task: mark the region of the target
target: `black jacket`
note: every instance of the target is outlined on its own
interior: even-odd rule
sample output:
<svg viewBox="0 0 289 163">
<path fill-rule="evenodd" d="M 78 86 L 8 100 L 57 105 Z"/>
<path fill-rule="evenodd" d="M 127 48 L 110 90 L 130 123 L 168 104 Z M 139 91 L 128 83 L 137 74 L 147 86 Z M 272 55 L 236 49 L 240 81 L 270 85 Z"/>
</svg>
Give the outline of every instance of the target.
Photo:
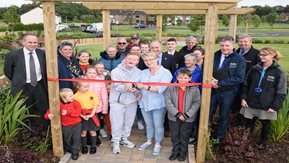
<svg viewBox="0 0 289 163">
<path fill-rule="evenodd" d="M 176 68 L 179 68 L 185 66 L 184 61 L 184 55 L 181 53 L 177 51 L 175 51 L 175 53 L 173 55 L 175 60 Z M 166 55 L 170 55 L 172 54 L 168 54 L 168 50 L 167 52 L 162 53 Z"/>
<path fill-rule="evenodd" d="M 244 84 L 242 89 L 242 93 L 241 97 L 246 100 L 248 105 L 253 108 L 258 109 L 267 110 L 270 108 L 274 109 L 277 112 L 282 105 L 287 93 L 287 78 L 285 73 L 283 69 L 279 66 L 277 62 L 274 61 L 272 65 L 268 68 L 266 69 L 264 77 L 261 84 L 260 88 L 262 88 L 262 92 L 259 93 L 254 90 L 258 87 L 258 86 L 262 71 L 262 63 L 260 63 L 252 67 L 249 71 L 247 75 L 246 80 Z"/>
<path fill-rule="evenodd" d="M 260 59 L 258 55 L 259 55 L 260 51 L 257 49 L 256 49 L 252 46 L 248 52 L 243 55 L 244 59 L 245 57 L 246 63 L 246 74 L 247 74 L 250 68 L 260 62 Z M 238 51 L 236 51 L 238 55 L 240 53 L 240 49 L 240 48 L 236 50 Z"/>
</svg>

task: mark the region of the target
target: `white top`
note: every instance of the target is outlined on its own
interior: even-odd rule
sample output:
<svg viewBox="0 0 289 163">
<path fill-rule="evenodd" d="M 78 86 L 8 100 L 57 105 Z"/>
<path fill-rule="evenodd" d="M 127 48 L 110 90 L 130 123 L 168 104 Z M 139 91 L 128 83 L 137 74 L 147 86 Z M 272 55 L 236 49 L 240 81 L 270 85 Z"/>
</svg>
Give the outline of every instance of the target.
<svg viewBox="0 0 289 163">
<path fill-rule="evenodd" d="M 30 51 L 24 47 L 23 49 L 24 53 L 25 62 L 26 72 L 26 83 L 31 83 L 30 70 L 29 61 L 30 63 L 30 54 L 28 53 L 32 52 L 33 54 L 31 55 L 33 55 L 36 71 L 37 81 L 40 81 L 42 78 L 41 72 L 40 65 L 38 58 L 36 54 L 36 53 L 35 49 L 34 51 Z"/>
<path fill-rule="evenodd" d="M 226 55 L 222 54 L 221 56 L 220 63 L 218 67 L 218 68 L 222 68 L 223 61 L 225 60 Z"/>
</svg>

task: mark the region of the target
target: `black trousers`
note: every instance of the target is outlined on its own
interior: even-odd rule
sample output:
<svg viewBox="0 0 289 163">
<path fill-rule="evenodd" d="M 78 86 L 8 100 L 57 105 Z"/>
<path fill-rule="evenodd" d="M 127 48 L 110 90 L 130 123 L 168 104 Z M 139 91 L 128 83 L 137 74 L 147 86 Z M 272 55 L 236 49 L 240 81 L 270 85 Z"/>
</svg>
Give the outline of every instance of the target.
<svg viewBox="0 0 289 163">
<path fill-rule="evenodd" d="M 178 121 L 173 121 L 169 120 L 169 125 L 171 133 L 171 140 L 173 147 L 173 148 L 172 152 L 181 154 L 186 155 L 188 150 L 188 145 L 191 132 L 192 126 L 192 122 L 184 122 L 178 119 L 176 120 Z"/>
<path fill-rule="evenodd" d="M 73 154 L 79 154 L 81 147 L 81 132 L 82 126 L 80 122 L 78 125 L 72 126 L 62 126 L 63 140 L 64 150 L 65 150 L 72 153 Z"/>
<path fill-rule="evenodd" d="M 266 140 L 267 141 L 270 129 L 270 120 L 260 120 L 262 124 L 261 134 L 259 142 L 261 144 L 266 144 Z M 251 133 L 253 133 L 254 127 L 255 129 L 255 125 L 257 118 L 257 117 L 252 118 L 254 119 L 249 119 L 245 118 L 246 120 L 246 128 L 250 128 Z"/>
<path fill-rule="evenodd" d="M 31 114 L 35 114 L 40 116 L 40 120 L 40 124 L 37 124 L 39 120 L 39 119 L 33 118 L 29 119 L 30 126 L 33 130 L 34 129 L 46 130 L 49 124 L 49 121 L 45 120 L 44 117 L 44 116 L 46 112 L 49 107 L 48 94 L 47 88 L 44 85 L 43 81 L 41 79 L 35 87 L 34 87 L 29 84 L 31 83 L 27 83 L 25 86 L 25 87 L 22 92 L 22 95 L 27 98 L 24 104 L 28 107 L 29 107 L 29 113 Z"/>
</svg>

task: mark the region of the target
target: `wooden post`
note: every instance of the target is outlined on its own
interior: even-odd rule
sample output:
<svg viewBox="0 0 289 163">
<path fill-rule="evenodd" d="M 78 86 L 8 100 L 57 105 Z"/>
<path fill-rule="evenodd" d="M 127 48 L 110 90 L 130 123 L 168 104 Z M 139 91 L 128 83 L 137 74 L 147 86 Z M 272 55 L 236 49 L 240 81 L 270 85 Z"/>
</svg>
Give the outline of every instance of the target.
<svg viewBox="0 0 289 163">
<path fill-rule="evenodd" d="M 55 4 L 54 0 L 49 2 L 42 2 L 43 7 L 44 23 L 45 46 L 47 66 L 47 74 L 48 78 L 58 78 L 58 71 L 57 52 L 56 31 L 55 26 L 56 28 L 55 19 Z M 62 133 L 61 126 L 59 106 L 59 85 L 58 81 L 49 81 L 48 84 L 49 101 L 50 111 L 54 116 L 52 120 L 51 121 L 51 128 L 52 136 L 53 150 L 54 156 L 61 158 L 60 157 L 64 155 L 63 148 Z"/>
<path fill-rule="evenodd" d="M 246 14 L 245 19 L 246 24 L 246 28 L 245 33 L 248 34 L 249 32 L 249 26 L 250 18 L 250 14 Z"/>
<path fill-rule="evenodd" d="M 237 22 L 237 14 L 233 14 L 235 15 L 231 15 L 230 18 L 229 31 L 229 35 L 233 37 L 235 41 L 236 36 Z"/>
<path fill-rule="evenodd" d="M 110 37 L 111 37 L 110 19 L 110 10 L 104 10 L 102 11 L 103 25 L 103 43 L 104 49 L 106 49 L 108 45 L 112 44 L 111 43 Z"/>
<path fill-rule="evenodd" d="M 216 27 L 218 16 L 218 9 L 216 4 L 212 3 L 211 3 L 206 14 L 205 31 L 206 31 L 205 36 L 204 45 L 205 43 L 206 58 L 204 63 L 204 67 L 203 84 L 211 84 L 212 78 L 213 62 L 215 47 L 215 35 Z M 196 162 L 200 163 L 205 161 L 206 145 L 207 136 L 208 128 L 208 124 L 210 108 L 211 92 L 211 88 L 209 88 L 203 87 L 202 93 L 201 108 L 200 112 L 199 131 L 198 136 L 197 153 Z"/>
<path fill-rule="evenodd" d="M 162 37 L 162 15 L 157 15 L 156 31 L 157 32 L 156 35 L 157 40 L 161 41 Z"/>
</svg>

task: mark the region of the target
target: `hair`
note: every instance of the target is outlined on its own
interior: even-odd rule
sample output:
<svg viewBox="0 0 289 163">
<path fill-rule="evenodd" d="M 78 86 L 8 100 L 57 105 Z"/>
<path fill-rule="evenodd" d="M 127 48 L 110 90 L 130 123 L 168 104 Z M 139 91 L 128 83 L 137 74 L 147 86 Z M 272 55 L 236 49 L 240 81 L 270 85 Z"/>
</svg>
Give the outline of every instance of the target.
<svg viewBox="0 0 289 163">
<path fill-rule="evenodd" d="M 129 52 L 127 55 L 127 56 L 132 55 L 134 55 L 140 57 L 140 55 L 136 53 Z"/>
<path fill-rule="evenodd" d="M 220 39 L 220 44 L 221 42 L 230 41 L 233 45 L 234 43 L 234 38 L 232 36 L 226 35 L 228 36 L 225 36 Z"/>
<path fill-rule="evenodd" d="M 166 41 L 169 42 L 177 42 L 175 38 L 170 38 Z"/>
<path fill-rule="evenodd" d="M 125 37 L 118 37 L 117 40 L 118 43 L 121 39 L 125 39 L 127 43 L 127 41 Z"/>
<path fill-rule="evenodd" d="M 183 57 L 186 58 L 190 57 L 194 60 L 197 61 L 197 58 L 194 53 L 190 53 L 188 54 L 187 54 Z"/>
<path fill-rule="evenodd" d="M 241 34 L 238 36 L 238 40 L 242 39 L 247 38 L 252 42 L 252 38 L 247 34 Z"/>
<path fill-rule="evenodd" d="M 104 63 L 100 61 L 96 61 L 94 65 L 94 66 L 102 64 L 100 65 L 104 65 Z"/>
<path fill-rule="evenodd" d="M 159 40 L 155 40 L 151 42 L 150 45 L 151 47 L 151 44 L 155 43 L 159 43 L 161 47 L 162 45 L 162 44 Z"/>
<path fill-rule="evenodd" d="M 110 48 L 115 48 L 117 51 L 117 47 L 113 45 L 108 45 L 106 49 L 106 51 Z"/>
<path fill-rule="evenodd" d="M 82 53 L 88 53 L 90 58 L 91 54 L 91 53 L 86 50 L 81 50 L 78 54 L 78 56 L 81 56 Z"/>
<path fill-rule="evenodd" d="M 181 68 L 177 73 L 177 77 L 178 76 L 181 74 L 188 75 L 190 77 L 192 77 L 192 75 L 191 71 L 185 68 Z"/>
<path fill-rule="evenodd" d="M 150 48 L 150 41 L 144 41 L 139 44 L 145 44 L 149 46 Z"/>
<path fill-rule="evenodd" d="M 58 48 L 60 51 L 66 46 L 74 47 L 73 46 L 73 44 L 69 42 L 65 41 L 63 42 L 61 42 Z"/>
<path fill-rule="evenodd" d="M 281 52 L 279 52 L 275 49 L 271 47 L 265 47 L 261 49 L 260 48 L 260 52 L 262 52 L 266 54 L 266 55 L 270 55 L 273 56 L 273 59 L 278 61 L 278 60 L 282 58 L 282 55 L 279 53 Z"/>
<path fill-rule="evenodd" d="M 201 52 L 203 56 L 204 54 L 205 56 L 205 49 L 200 46 L 198 46 L 193 50 L 196 51 L 197 50 Z"/>
<path fill-rule="evenodd" d="M 32 32 L 28 32 L 24 34 L 23 39 L 24 40 L 25 40 L 27 36 L 33 36 L 37 37 L 38 36 L 34 33 Z"/>
<path fill-rule="evenodd" d="M 196 37 L 190 36 L 186 38 L 186 42 L 192 40 L 197 41 L 197 39 L 195 38 Z"/>
<path fill-rule="evenodd" d="M 85 73 L 90 69 L 94 69 L 96 71 L 95 65 L 91 65 L 87 67 L 86 66 Z"/>
<path fill-rule="evenodd" d="M 74 91 L 69 88 L 63 88 L 59 90 L 59 95 L 61 99 L 62 99 L 66 98 L 68 93 L 74 93 L 72 92 Z"/>
<path fill-rule="evenodd" d="M 149 52 L 144 53 L 141 55 L 142 59 L 143 59 L 147 57 L 153 57 L 155 60 L 158 56 L 158 54 L 154 52 L 149 51 Z"/>
</svg>

